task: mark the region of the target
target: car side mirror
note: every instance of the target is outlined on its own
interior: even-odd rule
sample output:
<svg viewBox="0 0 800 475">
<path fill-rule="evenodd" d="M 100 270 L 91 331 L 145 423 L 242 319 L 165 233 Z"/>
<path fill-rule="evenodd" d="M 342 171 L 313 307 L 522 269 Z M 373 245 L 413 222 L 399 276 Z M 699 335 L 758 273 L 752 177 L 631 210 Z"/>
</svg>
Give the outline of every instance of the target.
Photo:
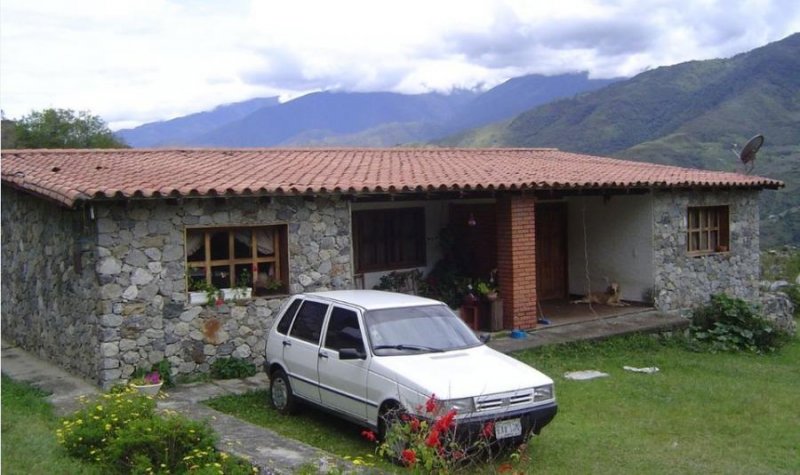
<svg viewBox="0 0 800 475">
<path fill-rule="evenodd" d="M 483 333 L 479 338 L 481 342 L 485 344 L 489 342 L 491 339 L 491 334 L 489 333 Z"/>
<path fill-rule="evenodd" d="M 345 360 L 366 359 L 366 353 L 357 349 L 353 348 L 343 348 L 339 350 L 339 360 Z"/>
</svg>

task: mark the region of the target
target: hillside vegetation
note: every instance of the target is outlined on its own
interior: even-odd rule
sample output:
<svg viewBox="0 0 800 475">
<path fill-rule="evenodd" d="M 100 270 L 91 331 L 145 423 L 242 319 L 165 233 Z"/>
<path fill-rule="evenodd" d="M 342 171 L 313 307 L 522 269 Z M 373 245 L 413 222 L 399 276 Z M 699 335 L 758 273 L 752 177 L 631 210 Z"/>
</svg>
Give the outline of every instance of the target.
<svg viewBox="0 0 800 475">
<path fill-rule="evenodd" d="M 695 61 L 648 71 L 629 79 L 577 97 L 553 102 L 525 112 L 510 120 L 438 141 L 440 145 L 476 147 L 557 147 L 564 150 L 658 163 L 716 170 L 741 171 L 742 167 L 732 150 L 735 143 L 739 149 L 751 137 L 761 132 L 767 139 L 758 156 L 754 173 L 783 180 L 787 187 L 777 192 L 769 191 L 762 193 L 762 246 L 767 247 L 785 243 L 800 243 L 800 33 L 785 39 L 728 59 Z"/>
</svg>

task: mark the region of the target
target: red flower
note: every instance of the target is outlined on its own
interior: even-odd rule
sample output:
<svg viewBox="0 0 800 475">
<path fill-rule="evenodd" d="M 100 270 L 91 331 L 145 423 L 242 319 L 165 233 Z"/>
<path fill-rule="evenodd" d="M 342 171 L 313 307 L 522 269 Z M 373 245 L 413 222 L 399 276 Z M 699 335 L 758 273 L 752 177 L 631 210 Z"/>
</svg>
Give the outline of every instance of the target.
<svg viewBox="0 0 800 475">
<path fill-rule="evenodd" d="M 485 438 L 489 438 L 493 435 L 494 431 L 494 423 L 493 421 L 489 421 L 484 424 L 482 431 L 482 436 Z"/>
<path fill-rule="evenodd" d="M 371 442 L 375 442 L 377 439 L 375 433 L 369 430 L 365 430 L 361 432 L 361 436 L 365 438 L 367 440 Z"/>
<path fill-rule="evenodd" d="M 419 431 L 420 427 L 420 420 L 415 417 L 410 419 L 410 427 L 413 432 L 415 432 Z"/>
<path fill-rule="evenodd" d="M 427 413 L 431 413 L 435 411 L 438 405 L 435 395 L 436 394 L 432 394 L 428 400 L 426 401 L 425 408 Z"/>
<path fill-rule="evenodd" d="M 217 297 L 216 302 L 215 300 L 215 305 L 218 307 L 223 305 L 224 304 L 224 300 L 221 297 Z"/>
<path fill-rule="evenodd" d="M 401 452 L 401 457 L 403 461 L 407 466 L 411 466 L 415 464 L 417 460 L 415 451 L 410 449 L 406 449 Z"/>
<path fill-rule="evenodd" d="M 455 460 L 459 460 L 463 458 L 464 458 L 464 452 L 462 451 L 457 450 L 452 453 L 452 459 Z"/>
<path fill-rule="evenodd" d="M 435 426 L 426 439 L 425 444 L 429 447 L 437 447 L 441 445 L 440 438 L 439 439 L 440 433 L 439 431 Z"/>
<path fill-rule="evenodd" d="M 447 414 L 436 421 L 435 426 L 437 430 L 441 431 L 445 431 L 452 427 L 455 416 L 457 411 L 455 409 L 451 409 Z"/>
</svg>

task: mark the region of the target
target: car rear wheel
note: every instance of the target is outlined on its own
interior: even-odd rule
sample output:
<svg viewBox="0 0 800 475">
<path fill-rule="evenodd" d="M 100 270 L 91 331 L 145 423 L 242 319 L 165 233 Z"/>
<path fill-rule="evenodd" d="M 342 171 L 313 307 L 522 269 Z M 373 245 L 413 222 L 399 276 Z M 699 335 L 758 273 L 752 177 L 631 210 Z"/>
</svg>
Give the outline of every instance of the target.
<svg viewBox="0 0 800 475">
<path fill-rule="evenodd" d="M 286 374 L 281 368 L 272 373 L 270 380 L 270 401 L 273 407 L 279 412 L 283 414 L 291 414 L 295 412 L 297 402 L 292 391 L 291 385 Z"/>
</svg>

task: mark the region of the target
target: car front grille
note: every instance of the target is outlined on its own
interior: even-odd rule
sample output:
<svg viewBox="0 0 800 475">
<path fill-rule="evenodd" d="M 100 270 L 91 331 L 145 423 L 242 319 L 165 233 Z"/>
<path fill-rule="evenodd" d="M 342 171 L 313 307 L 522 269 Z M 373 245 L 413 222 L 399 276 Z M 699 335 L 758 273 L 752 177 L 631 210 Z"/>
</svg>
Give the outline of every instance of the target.
<svg viewBox="0 0 800 475">
<path fill-rule="evenodd" d="M 534 391 L 532 389 L 524 391 L 519 391 L 512 393 L 508 393 L 477 397 L 475 400 L 475 406 L 477 411 L 486 411 L 513 408 L 517 406 L 533 403 L 534 399 Z"/>
</svg>

